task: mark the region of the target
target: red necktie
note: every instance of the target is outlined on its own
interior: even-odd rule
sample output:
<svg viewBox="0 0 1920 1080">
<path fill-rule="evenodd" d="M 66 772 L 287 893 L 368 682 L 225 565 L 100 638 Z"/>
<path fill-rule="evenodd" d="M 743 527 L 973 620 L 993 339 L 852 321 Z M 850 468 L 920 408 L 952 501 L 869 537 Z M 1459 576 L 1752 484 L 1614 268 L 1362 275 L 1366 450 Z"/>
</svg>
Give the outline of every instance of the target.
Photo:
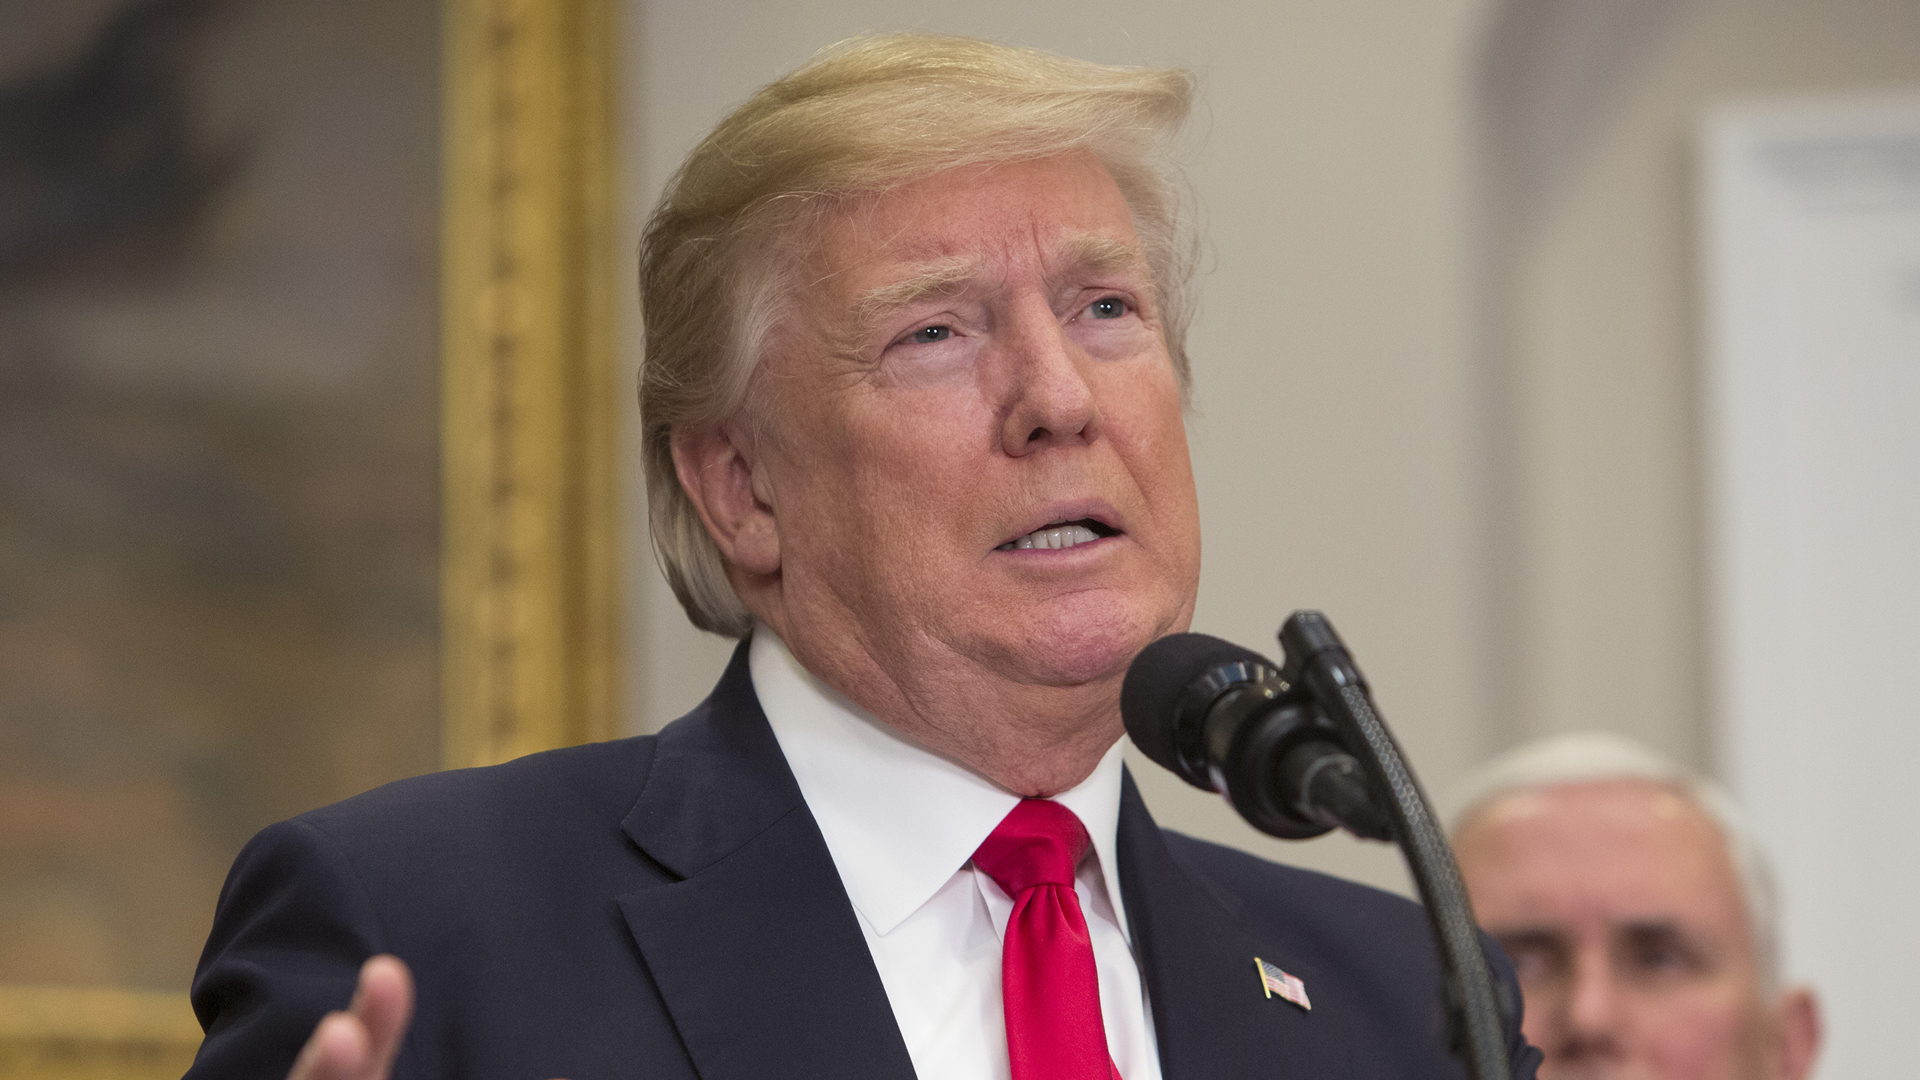
<svg viewBox="0 0 1920 1080">
<path fill-rule="evenodd" d="M 991 877 L 1015 901 L 1003 942 L 1003 1000 L 1012 1080 L 1121 1080 L 1109 1054 L 1100 1007 L 1099 986 L 1089 932 L 1074 888 L 1075 868 L 1091 842 L 1084 826 L 1070 809 L 1049 800 L 1029 798 L 1019 802 L 974 854 L 973 864 Z"/>
</svg>

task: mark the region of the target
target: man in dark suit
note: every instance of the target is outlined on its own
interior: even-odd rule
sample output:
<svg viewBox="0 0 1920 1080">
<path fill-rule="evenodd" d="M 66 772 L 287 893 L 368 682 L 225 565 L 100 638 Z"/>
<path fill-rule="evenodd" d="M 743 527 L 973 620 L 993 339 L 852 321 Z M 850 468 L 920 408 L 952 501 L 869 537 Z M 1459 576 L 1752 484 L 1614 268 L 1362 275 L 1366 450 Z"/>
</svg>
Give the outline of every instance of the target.
<svg viewBox="0 0 1920 1080">
<path fill-rule="evenodd" d="M 407 780 L 267 830 L 240 856 L 194 988 L 209 1036 L 192 1075 L 405 1076 L 1067 1078 L 1460 1076 L 1442 1032 L 1438 969 L 1417 908 L 1393 897 L 1159 831 L 1120 766 L 1118 686 L 1134 653 L 1191 620 L 1199 557 L 1198 516 L 1183 427 L 1190 235 L 1160 144 L 1184 117 L 1191 88 L 1185 73 L 1109 68 L 975 41 L 909 36 L 855 40 L 759 92 L 693 151 L 649 224 L 641 264 L 649 347 L 642 388 L 653 532 L 668 577 L 696 625 L 743 639 L 712 697 L 658 736 L 553 752 L 498 767 Z M 1535 1064 L 1514 1023 L 1508 1033 L 1517 1077 Z"/>
</svg>

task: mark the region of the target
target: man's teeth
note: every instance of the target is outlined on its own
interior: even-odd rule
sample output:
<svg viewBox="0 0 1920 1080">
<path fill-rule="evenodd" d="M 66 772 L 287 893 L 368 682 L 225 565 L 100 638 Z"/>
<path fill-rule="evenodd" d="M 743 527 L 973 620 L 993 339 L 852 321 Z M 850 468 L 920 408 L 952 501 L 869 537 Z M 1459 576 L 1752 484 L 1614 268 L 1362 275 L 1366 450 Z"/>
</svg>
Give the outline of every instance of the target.
<svg viewBox="0 0 1920 1080">
<path fill-rule="evenodd" d="M 1089 527 L 1075 524 L 1056 524 L 1039 529 L 1001 546 L 1000 550 L 1062 549 L 1093 541 L 1099 538 Z"/>
</svg>

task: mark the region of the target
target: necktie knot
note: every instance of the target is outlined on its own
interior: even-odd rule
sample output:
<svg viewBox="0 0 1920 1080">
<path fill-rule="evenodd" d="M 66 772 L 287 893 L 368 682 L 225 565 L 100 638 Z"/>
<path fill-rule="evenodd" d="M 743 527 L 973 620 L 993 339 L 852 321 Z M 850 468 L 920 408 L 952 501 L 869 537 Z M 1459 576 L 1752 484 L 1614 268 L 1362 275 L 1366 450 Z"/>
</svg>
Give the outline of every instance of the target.
<svg viewBox="0 0 1920 1080">
<path fill-rule="evenodd" d="M 1080 819 L 1068 808 L 1049 799 L 1024 798 L 990 834 L 973 856 L 974 864 L 992 878 L 1011 898 L 1038 885 L 1073 886 L 1076 867 L 1090 845 L 1090 838 Z"/>
</svg>

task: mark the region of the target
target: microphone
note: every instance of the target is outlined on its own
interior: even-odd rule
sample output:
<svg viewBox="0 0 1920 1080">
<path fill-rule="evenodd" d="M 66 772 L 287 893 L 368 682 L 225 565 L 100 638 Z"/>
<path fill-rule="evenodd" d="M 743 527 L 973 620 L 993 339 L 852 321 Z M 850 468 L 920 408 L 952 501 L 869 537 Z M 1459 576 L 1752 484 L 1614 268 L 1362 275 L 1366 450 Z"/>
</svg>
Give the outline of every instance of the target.
<svg viewBox="0 0 1920 1080">
<path fill-rule="evenodd" d="M 1277 668 L 1260 655 L 1206 635 L 1184 634 L 1162 638 L 1136 656 L 1122 684 L 1121 709 L 1128 733 L 1147 756 L 1197 787 L 1223 794 L 1250 824 L 1282 839 L 1318 836 L 1338 825 L 1363 838 L 1395 841 L 1402 850 L 1424 906 L 1440 957 L 1450 1046 L 1476 1080 L 1510 1080 L 1502 1016 L 1514 1008 L 1495 988 L 1455 861 L 1415 775 L 1372 704 L 1368 686 L 1331 624 L 1318 612 L 1296 611 L 1278 632 L 1286 663 Z"/>
<path fill-rule="evenodd" d="M 1155 641 L 1132 662 L 1122 686 L 1122 716 L 1132 741 L 1151 759 L 1197 787 L 1224 795 L 1247 821 L 1265 833 L 1287 839 L 1306 839 L 1340 827 L 1364 839 L 1393 840 L 1392 818 L 1372 799 L 1364 772 L 1338 731 L 1308 692 L 1261 655 L 1205 634 L 1178 634 Z"/>
</svg>

